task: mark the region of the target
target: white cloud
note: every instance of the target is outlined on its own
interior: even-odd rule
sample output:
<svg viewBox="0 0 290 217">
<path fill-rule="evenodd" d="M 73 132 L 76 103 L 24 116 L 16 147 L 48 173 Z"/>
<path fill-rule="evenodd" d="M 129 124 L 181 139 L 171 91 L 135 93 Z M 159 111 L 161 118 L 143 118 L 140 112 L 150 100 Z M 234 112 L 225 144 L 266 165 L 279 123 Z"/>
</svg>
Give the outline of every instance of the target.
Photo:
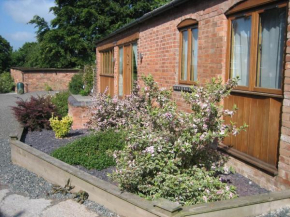
<svg viewBox="0 0 290 217">
<path fill-rule="evenodd" d="M 10 40 L 18 41 L 29 42 L 36 41 L 35 35 L 34 33 L 26 32 L 15 32 L 17 33 L 7 34 L 7 35 Z"/>
<path fill-rule="evenodd" d="M 27 23 L 32 19 L 34 15 L 38 15 L 43 18 L 47 21 L 51 21 L 54 17 L 54 15 L 50 12 L 49 14 L 49 8 L 55 5 L 53 1 L 51 0 L 8 0 L 4 3 L 4 7 L 7 12 L 13 19 L 15 21 L 19 23 Z"/>
</svg>

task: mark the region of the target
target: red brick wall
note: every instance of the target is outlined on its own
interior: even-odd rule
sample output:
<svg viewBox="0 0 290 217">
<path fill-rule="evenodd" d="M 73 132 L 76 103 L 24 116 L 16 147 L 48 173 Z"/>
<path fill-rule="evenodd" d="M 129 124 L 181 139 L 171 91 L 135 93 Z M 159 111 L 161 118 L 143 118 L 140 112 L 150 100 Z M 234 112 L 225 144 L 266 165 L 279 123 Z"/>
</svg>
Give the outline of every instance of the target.
<svg viewBox="0 0 290 217">
<path fill-rule="evenodd" d="M 223 1 L 201 1 L 197 4 L 189 1 L 181 6 L 166 13 L 166 16 L 162 16 L 154 18 L 154 22 L 148 22 L 140 27 L 140 38 L 138 44 L 139 51 L 144 57 L 141 64 L 139 60 L 138 74 L 152 74 L 157 82 L 164 87 L 169 88 L 178 83 L 179 61 L 179 33 L 177 26 L 181 21 L 187 18 L 197 19 L 198 23 L 199 36 L 198 43 L 198 80 L 202 83 L 213 77 L 225 77 L 227 37 L 227 19 L 224 13 L 232 6 L 241 0 Z M 175 93 L 174 98 L 181 109 L 188 108 L 180 99 L 180 93 Z M 196 4 L 193 8 L 192 4 Z"/>
<path fill-rule="evenodd" d="M 284 77 L 284 98 L 282 110 L 282 121 L 281 132 L 280 145 L 279 154 L 280 152 L 278 167 L 278 174 L 280 178 L 281 176 L 281 181 L 290 185 L 290 117 L 290 63 L 290 24 L 289 26 L 290 18 L 290 11 L 289 9 L 288 18 L 287 38 L 286 57 L 285 72 Z"/>
<path fill-rule="evenodd" d="M 88 128 L 84 125 L 89 121 L 89 108 L 86 106 L 81 107 L 75 106 L 68 104 L 69 110 L 68 114 L 73 118 L 73 122 L 72 127 L 73 130 L 78 129 L 85 129 Z"/>
<path fill-rule="evenodd" d="M 11 74 L 15 82 L 15 83 L 22 82 L 24 83 L 25 88 L 25 92 L 44 91 L 45 89 L 45 84 L 46 84 L 52 88 L 52 90 L 66 90 L 68 89 L 68 85 L 71 80 L 72 76 L 77 73 L 79 72 L 75 71 L 52 71 L 54 72 L 48 71 L 30 72 L 22 71 L 15 69 L 11 69 Z"/>
</svg>

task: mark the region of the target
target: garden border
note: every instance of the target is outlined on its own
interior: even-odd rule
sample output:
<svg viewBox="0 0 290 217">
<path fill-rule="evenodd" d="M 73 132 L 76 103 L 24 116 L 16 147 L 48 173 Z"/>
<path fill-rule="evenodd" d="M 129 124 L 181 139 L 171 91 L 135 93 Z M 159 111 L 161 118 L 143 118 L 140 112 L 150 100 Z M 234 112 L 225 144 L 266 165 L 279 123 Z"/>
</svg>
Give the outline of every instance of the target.
<svg viewBox="0 0 290 217">
<path fill-rule="evenodd" d="M 25 168 L 52 183 L 63 186 L 69 178 L 71 182 L 75 187 L 74 191 L 84 190 L 89 193 L 89 199 L 98 203 L 117 213 L 122 216 L 159 216 L 163 217 L 170 216 L 200 216 L 214 217 L 221 216 L 234 216 L 238 217 L 247 216 L 253 216 L 284 207 L 290 204 L 290 190 L 279 192 L 274 192 L 224 201 L 215 202 L 184 207 L 164 199 L 160 199 L 156 201 L 149 201 L 134 194 L 120 191 L 117 186 L 113 185 L 52 157 L 21 142 L 20 139 L 24 128 L 18 128 L 14 133 L 10 134 L 11 158 L 13 163 Z"/>
</svg>

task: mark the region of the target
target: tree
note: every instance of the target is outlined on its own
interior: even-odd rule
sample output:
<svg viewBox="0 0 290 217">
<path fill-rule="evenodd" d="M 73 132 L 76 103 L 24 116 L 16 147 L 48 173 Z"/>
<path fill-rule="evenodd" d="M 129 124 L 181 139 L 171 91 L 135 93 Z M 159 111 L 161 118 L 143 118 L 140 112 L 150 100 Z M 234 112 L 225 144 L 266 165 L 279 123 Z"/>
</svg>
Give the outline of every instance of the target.
<svg viewBox="0 0 290 217">
<path fill-rule="evenodd" d="M 12 53 L 12 65 L 18 67 L 46 67 L 45 64 L 43 64 L 42 56 L 40 52 L 40 48 L 39 43 L 35 42 L 26 42 L 22 47 Z"/>
<path fill-rule="evenodd" d="M 4 38 L 0 35 L 0 73 L 5 72 L 3 71 L 8 71 L 10 67 L 11 63 L 11 59 L 12 47 L 11 47 L 9 42 Z"/>
<path fill-rule="evenodd" d="M 95 57 L 94 42 L 99 39 L 111 33 L 117 29 L 157 7 L 158 7 L 171 0 L 100 0 L 81 0 L 77 1 L 65 0 L 55 0 L 56 6 L 49 9 L 57 16 L 51 22 L 50 27 L 44 19 L 36 15 L 29 23 L 34 25 L 38 30 L 36 31 L 38 40 L 40 44 L 41 53 L 43 56 L 44 65 L 51 67 L 81 67 L 86 64 L 94 62 Z"/>
</svg>

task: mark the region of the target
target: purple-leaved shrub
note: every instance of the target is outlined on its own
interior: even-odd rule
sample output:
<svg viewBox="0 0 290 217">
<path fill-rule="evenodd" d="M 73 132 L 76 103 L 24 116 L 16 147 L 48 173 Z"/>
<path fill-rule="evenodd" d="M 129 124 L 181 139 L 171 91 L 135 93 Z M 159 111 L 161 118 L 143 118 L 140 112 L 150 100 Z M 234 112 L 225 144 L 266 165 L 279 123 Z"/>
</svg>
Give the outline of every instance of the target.
<svg viewBox="0 0 290 217">
<path fill-rule="evenodd" d="M 121 129 L 127 131 L 128 135 L 125 149 L 114 153 L 117 165 L 116 172 L 112 174 L 112 178 L 117 181 L 122 189 L 135 193 L 150 199 L 155 199 L 161 197 L 187 205 L 220 200 L 236 197 L 235 188 L 219 181 L 218 172 L 223 163 L 223 157 L 216 151 L 216 144 L 231 133 L 235 135 L 247 126 L 236 127 L 233 123 L 225 124 L 222 116 L 231 116 L 235 113 L 236 108 L 231 111 L 222 109 L 221 100 L 228 96 L 232 88 L 237 85 L 237 79 L 232 79 L 223 85 L 221 79 L 214 79 L 204 86 L 194 86 L 191 93 L 182 93 L 183 98 L 192 107 L 192 113 L 178 111 L 175 103 L 171 98 L 171 90 L 159 89 L 157 84 L 151 76 L 143 77 L 145 86 L 141 91 L 137 84 L 132 94 L 123 99 L 111 98 L 102 93 L 97 96 L 91 108 L 92 117 L 89 124 L 90 128 L 97 130 L 106 130 L 112 128 L 117 130 Z"/>
</svg>

